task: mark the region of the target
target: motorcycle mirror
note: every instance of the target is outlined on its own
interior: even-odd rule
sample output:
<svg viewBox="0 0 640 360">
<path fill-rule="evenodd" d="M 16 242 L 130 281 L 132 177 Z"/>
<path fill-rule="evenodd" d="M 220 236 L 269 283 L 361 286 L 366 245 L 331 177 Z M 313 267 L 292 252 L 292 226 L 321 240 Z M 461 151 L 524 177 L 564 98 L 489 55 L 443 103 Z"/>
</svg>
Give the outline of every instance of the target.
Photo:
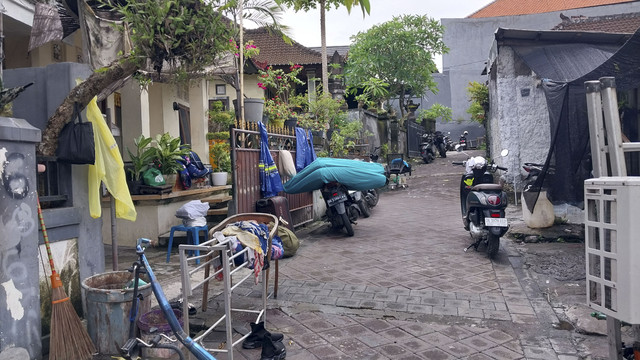
<svg viewBox="0 0 640 360">
<path fill-rule="evenodd" d="M 509 150 L 507 149 L 503 149 L 501 152 L 501 156 L 504 157 L 505 157 L 509 154 Z"/>
</svg>

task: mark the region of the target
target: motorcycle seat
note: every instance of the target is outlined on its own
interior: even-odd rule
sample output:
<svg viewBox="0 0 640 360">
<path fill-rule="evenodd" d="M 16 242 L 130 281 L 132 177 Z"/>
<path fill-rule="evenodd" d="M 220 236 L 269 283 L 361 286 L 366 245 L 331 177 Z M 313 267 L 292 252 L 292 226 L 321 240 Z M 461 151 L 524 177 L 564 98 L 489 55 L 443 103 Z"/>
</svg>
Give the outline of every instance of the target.
<svg viewBox="0 0 640 360">
<path fill-rule="evenodd" d="M 498 184 L 479 184 L 474 186 L 469 190 L 474 191 L 485 191 L 498 190 L 502 190 L 502 186 Z"/>
</svg>

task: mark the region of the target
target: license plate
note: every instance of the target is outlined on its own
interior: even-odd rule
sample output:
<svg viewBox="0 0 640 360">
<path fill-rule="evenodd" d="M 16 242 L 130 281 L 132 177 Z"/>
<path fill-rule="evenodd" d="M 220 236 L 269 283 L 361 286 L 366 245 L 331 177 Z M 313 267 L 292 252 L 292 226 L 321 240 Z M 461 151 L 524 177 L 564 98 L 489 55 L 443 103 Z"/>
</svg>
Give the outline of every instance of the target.
<svg viewBox="0 0 640 360">
<path fill-rule="evenodd" d="M 341 194 L 341 195 L 334 197 L 331 198 L 327 200 L 327 205 L 330 206 L 331 206 L 337 203 L 345 201 L 347 199 L 345 194 Z"/>
<path fill-rule="evenodd" d="M 508 222 L 506 218 L 485 218 L 485 226 L 489 226 L 489 227 L 493 226 L 498 227 L 506 227 L 508 226 Z"/>
</svg>

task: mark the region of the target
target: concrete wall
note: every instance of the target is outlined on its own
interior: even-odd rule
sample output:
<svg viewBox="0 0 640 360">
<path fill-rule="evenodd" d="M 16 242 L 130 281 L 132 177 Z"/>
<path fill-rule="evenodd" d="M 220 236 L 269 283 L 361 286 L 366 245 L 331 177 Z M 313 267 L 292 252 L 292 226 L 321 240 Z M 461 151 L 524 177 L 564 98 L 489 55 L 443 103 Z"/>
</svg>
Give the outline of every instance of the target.
<svg viewBox="0 0 640 360">
<path fill-rule="evenodd" d="M 510 184 L 516 181 L 519 191 L 522 187 L 521 176 L 527 176 L 522 169 L 523 162 L 544 162 L 550 145 L 551 138 L 548 112 L 546 99 L 542 88 L 538 87 L 539 82 L 531 71 L 514 52 L 511 47 L 505 46 L 500 48 L 499 54 L 496 62 L 496 76 L 489 84 L 490 98 L 489 134 L 491 153 L 497 163 L 510 169 L 503 175 Z M 509 155 L 505 158 L 497 157 L 502 149 L 509 149 Z M 523 96 L 522 90 L 529 90 L 529 95 Z"/>
<path fill-rule="evenodd" d="M 445 28 L 444 37 L 444 42 L 450 49 L 449 53 L 443 55 L 443 72 L 449 72 L 451 99 L 451 105 L 455 119 L 461 118 L 469 120 L 469 115 L 465 112 L 468 105 L 465 88 L 470 81 L 477 81 L 483 83 L 487 81 L 487 77 L 481 75 L 488 57 L 494 38 L 494 33 L 498 27 L 519 29 L 540 30 L 550 30 L 561 22 L 560 11 L 540 14 L 487 18 L 441 19 L 442 24 Z M 565 16 L 593 16 L 628 13 L 640 11 L 640 1 L 636 2 L 561 11 Z"/>
<path fill-rule="evenodd" d="M 0 358 L 5 359 L 25 360 L 41 358 L 41 328 L 40 295 L 38 283 L 38 274 L 35 270 L 38 266 L 38 232 L 35 146 L 40 140 L 40 131 L 22 119 L 4 118 L 0 119 L 0 178 L 3 185 L 0 189 L 0 219 L 2 231 L 2 239 L 0 243 Z"/>
</svg>

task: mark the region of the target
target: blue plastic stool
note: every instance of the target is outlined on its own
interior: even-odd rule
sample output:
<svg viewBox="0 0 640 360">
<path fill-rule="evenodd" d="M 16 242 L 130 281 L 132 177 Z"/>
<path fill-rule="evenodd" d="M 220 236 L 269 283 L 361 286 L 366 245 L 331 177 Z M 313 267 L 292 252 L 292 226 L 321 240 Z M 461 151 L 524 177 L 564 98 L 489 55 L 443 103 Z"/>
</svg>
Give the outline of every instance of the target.
<svg viewBox="0 0 640 360">
<path fill-rule="evenodd" d="M 182 225 L 178 225 L 171 228 L 166 261 L 168 263 L 170 262 L 170 258 L 173 241 L 174 232 L 177 231 L 187 232 L 187 238 L 189 238 L 188 234 L 191 233 L 192 245 L 199 245 L 199 232 L 204 230 L 206 238 L 208 231 L 208 226 L 192 226 L 190 227 Z M 199 250 L 195 250 L 195 256 L 200 256 Z M 200 263 L 200 259 L 196 259 L 196 264 L 199 265 Z M 191 252 L 188 253 L 191 255 Z"/>
</svg>

